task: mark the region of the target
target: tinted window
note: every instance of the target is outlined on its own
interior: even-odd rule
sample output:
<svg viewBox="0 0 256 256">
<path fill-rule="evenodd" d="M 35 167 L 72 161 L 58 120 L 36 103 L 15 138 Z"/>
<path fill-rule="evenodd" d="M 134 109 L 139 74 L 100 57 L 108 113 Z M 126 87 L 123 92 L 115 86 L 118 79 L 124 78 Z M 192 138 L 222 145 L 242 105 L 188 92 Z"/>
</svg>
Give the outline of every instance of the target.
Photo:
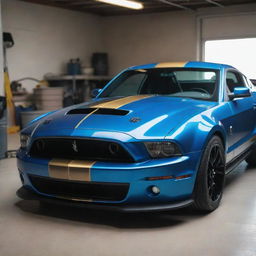
<svg viewBox="0 0 256 256">
<path fill-rule="evenodd" d="M 130 70 L 123 73 L 117 78 L 101 93 L 100 97 L 129 96 L 142 94 L 165 95 L 176 97 L 180 97 L 210 100 L 217 100 L 218 78 L 218 71 L 214 70 L 203 69 L 181 68 L 177 69 L 169 68 L 159 68 L 157 69 L 150 69 Z"/>
<path fill-rule="evenodd" d="M 115 88 L 111 94 L 111 96 L 119 96 L 124 95 L 129 96 L 139 94 L 139 90 L 141 86 L 147 75 L 145 74 L 147 73 L 135 73 L 135 74 L 131 76 L 127 76 L 120 84 L 119 86 Z"/>
<path fill-rule="evenodd" d="M 176 73 L 176 75 L 177 79 L 183 81 L 197 80 L 204 81 L 210 81 L 208 80 L 214 81 L 216 80 L 216 76 L 215 72 L 211 71 L 179 71 L 174 73 Z"/>
</svg>

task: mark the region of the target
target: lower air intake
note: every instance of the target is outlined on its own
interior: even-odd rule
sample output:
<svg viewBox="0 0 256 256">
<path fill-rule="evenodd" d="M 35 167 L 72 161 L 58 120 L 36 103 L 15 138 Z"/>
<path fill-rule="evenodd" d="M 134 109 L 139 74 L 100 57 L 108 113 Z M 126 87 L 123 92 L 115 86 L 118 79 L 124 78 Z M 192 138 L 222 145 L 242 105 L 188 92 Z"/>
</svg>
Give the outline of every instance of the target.
<svg viewBox="0 0 256 256">
<path fill-rule="evenodd" d="M 74 181 L 51 178 L 34 175 L 29 175 L 29 178 L 32 184 L 39 192 L 50 195 L 58 197 L 79 199 L 90 200 L 94 200 L 101 201 L 99 200 L 108 201 L 122 201 L 126 196 L 128 192 L 129 188 L 129 183 L 123 183 L 87 182 Z"/>
</svg>

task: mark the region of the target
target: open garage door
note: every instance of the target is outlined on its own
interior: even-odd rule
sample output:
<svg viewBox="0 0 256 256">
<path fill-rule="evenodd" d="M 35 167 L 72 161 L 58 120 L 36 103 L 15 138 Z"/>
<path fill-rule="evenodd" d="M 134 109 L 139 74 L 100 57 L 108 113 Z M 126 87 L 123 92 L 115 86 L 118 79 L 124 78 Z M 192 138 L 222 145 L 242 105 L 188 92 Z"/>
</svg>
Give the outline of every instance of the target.
<svg viewBox="0 0 256 256">
<path fill-rule="evenodd" d="M 223 63 L 231 65 L 237 68 L 251 79 L 256 79 L 256 67 L 255 63 L 256 59 L 256 38 L 248 38 L 244 39 L 240 39 L 218 40 L 209 40 L 205 42 L 204 51 L 204 57 L 205 61 L 212 62 Z"/>
<path fill-rule="evenodd" d="M 256 56 L 256 15 L 255 11 L 250 13 L 233 14 L 225 14 L 217 16 L 209 16 L 201 18 L 201 58 L 206 61 L 224 63 L 232 65 L 239 69 L 249 77 L 249 78 L 254 79 L 256 78 L 256 68 L 255 64 Z"/>
</svg>

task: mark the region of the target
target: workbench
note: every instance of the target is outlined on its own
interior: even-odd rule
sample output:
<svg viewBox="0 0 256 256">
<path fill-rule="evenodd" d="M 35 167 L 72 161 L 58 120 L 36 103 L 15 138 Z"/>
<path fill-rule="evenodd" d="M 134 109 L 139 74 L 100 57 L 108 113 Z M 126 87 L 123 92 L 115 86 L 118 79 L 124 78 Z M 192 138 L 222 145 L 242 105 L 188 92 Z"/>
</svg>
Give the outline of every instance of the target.
<svg viewBox="0 0 256 256">
<path fill-rule="evenodd" d="M 90 91 L 95 88 L 95 83 L 100 82 L 104 83 L 104 86 L 108 81 L 112 80 L 110 76 L 105 76 L 85 75 L 48 75 L 43 78 L 49 82 L 50 86 L 55 83 L 58 82 L 66 81 L 71 83 L 72 87 L 72 95 L 73 103 L 80 103 L 79 97 L 81 96 L 79 92 L 78 93 L 77 83 L 82 81 L 82 85 L 84 86 L 84 101 L 89 101 L 91 98 Z"/>
</svg>

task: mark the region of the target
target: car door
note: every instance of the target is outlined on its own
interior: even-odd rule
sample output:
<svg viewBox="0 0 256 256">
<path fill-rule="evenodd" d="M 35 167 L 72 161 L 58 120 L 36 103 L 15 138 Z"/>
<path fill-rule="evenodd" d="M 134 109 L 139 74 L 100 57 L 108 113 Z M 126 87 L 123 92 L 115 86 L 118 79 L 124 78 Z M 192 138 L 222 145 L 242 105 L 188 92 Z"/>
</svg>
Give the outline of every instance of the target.
<svg viewBox="0 0 256 256">
<path fill-rule="evenodd" d="M 228 100 L 228 103 L 232 112 L 232 116 L 231 116 L 229 122 L 230 126 L 228 130 L 229 135 L 230 151 L 232 151 L 232 158 L 236 157 L 248 148 L 251 144 L 251 137 L 253 136 L 253 132 L 255 127 L 255 111 L 253 102 L 253 98 L 251 95 L 250 97 L 238 98 L 232 100 Z M 233 93 L 235 87 L 247 87 L 246 81 L 242 74 L 234 70 L 227 70 L 226 75 L 226 85 L 227 93 Z"/>
</svg>

